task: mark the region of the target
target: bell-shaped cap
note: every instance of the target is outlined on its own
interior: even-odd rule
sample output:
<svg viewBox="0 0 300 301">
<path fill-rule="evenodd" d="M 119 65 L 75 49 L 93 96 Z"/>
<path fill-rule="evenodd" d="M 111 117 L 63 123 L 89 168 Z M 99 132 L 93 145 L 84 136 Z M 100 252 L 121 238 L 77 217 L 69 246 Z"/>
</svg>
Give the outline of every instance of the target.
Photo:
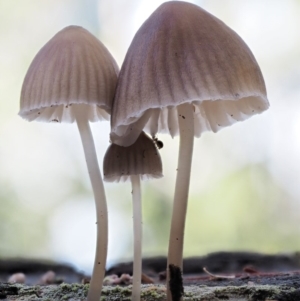
<svg viewBox="0 0 300 301">
<path fill-rule="evenodd" d="M 24 118 L 30 121 L 35 120 L 41 121 L 70 122 L 74 122 L 74 106 L 79 107 L 81 114 L 84 114 L 89 121 L 95 121 L 109 118 L 112 102 L 115 92 L 119 69 L 114 59 L 105 46 L 94 36 L 82 27 L 74 26 L 69 26 L 57 33 L 38 53 L 33 60 L 25 77 L 22 88 L 21 95 L 20 110 L 19 115 Z"/>
<path fill-rule="evenodd" d="M 110 182 L 127 181 L 131 175 L 140 175 L 141 179 L 152 178 L 158 178 L 162 177 L 162 161 L 158 150 L 153 140 L 143 132 L 141 132 L 137 140 L 131 145 L 127 147 L 123 147 L 115 144 L 111 144 L 106 152 L 104 159 L 103 166 L 104 180 Z"/>
<path fill-rule="evenodd" d="M 163 4 L 146 20 L 136 34 L 129 48 L 120 72 L 116 94 L 114 100 L 111 121 L 112 130 L 111 137 L 112 142 L 125 146 L 133 143 L 143 129 L 154 135 L 158 132 L 170 133 L 172 137 L 178 134 L 178 116 L 176 107 L 183 103 L 191 103 L 194 107 L 194 118 L 195 136 L 199 137 L 203 131 L 211 131 L 216 132 L 222 128 L 266 110 L 269 106 L 263 77 L 255 58 L 246 44 L 235 32 L 218 19 L 203 9 L 193 4 L 179 1 L 171 1 Z"/>
</svg>

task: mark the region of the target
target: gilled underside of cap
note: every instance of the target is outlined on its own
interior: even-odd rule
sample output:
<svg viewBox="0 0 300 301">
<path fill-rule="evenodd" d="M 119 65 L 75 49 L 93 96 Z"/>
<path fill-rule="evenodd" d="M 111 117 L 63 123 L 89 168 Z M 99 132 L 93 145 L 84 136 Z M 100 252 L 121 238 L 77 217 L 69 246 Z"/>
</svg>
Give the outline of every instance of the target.
<svg viewBox="0 0 300 301">
<path fill-rule="evenodd" d="M 238 35 L 221 21 L 196 5 L 178 1 L 173 1 L 162 4 L 145 22 L 135 36 L 128 51 L 120 73 L 116 94 L 113 106 L 111 140 L 121 145 L 128 145 L 134 141 L 144 127 L 153 135 L 159 132 L 170 133 L 172 137 L 178 133 L 178 117 L 176 106 L 186 102 L 194 104 L 195 130 L 195 136 L 200 136 L 202 132 L 209 130 L 216 132 L 221 128 L 246 119 L 255 114 L 260 113 L 269 107 L 264 81 L 259 67 L 251 51 Z"/>
<path fill-rule="evenodd" d="M 51 105 L 50 107 L 33 109 L 24 112 L 20 111 L 19 114 L 20 116 L 29 121 L 53 122 L 57 122 L 72 123 L 75 121 L 75 109 L 77 113 L 80 112 L 81 116 L 85 120 L 89 120 L 90 122 L 94 122 L 104 120 L 109 120 L 109 109 L 101 107 L 95 104 L 78 103 L 72 103 L 56 105 Z"/>
<path fill-rule="evenodd" d="M 162 161 L 159 152 L 152 139 L 147 136 L 143 131 L 134 143 L 128 147 L 124 147 L 114 144 L 110 145 L 104 157 L 103 165 L 104 181 L 113 182 L 125 181 L 129 179 L 131 175 L 140 175 L 141 179 L 158 178 L 162 177 Z"/>
<path fill-rule="evenodd" d="M 103 119 L 108 119 L 110 112 L 111 104 L 115 91 L 118 72 L 118 68 L 112 56 L 102 43 L 86 30 L 77 26 L 71 26 L 64 29 L 54 36 L 38 53 L 31 64 L 27 73 L 22 87 L 20 109 L 19 115 L 28 120 L 64 122 L 74 122 L 74 114 L 72 106 L 80 106 L 89 121 L 95 121 Z"/>
</svg>

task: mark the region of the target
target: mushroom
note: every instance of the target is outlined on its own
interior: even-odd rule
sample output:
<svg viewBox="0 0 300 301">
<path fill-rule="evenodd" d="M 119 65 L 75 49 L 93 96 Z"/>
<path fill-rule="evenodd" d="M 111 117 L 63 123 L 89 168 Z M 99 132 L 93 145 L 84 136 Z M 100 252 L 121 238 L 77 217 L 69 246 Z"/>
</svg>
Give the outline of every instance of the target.
<svg viewBox="0 0 300 301">
<path fill-rule="evenodd" d="M 149 132 L 153 136 L 159 132 L 169 133 L 173 137 L 179 133 L 180 139 L 178 168 L 174 198 L 168 258 L 168 267 L 172 265 L 182 268 L 182 259 L 185 219 L 189 187 L 194 137 L 199 137 L 205 131 L 211 131 L 215 132 L 238 121 L 245 120 L 251 116 L 262 112 L 269 107 L 263 76 L 253 54 L 243 40 L 231 29 L 218 19 L 201 8 L 193 4 L 180 1 L 171 1 L 163 4 L 147 19 L 135 35 L 127 53 L 120 72 L 116 93 L 114 100 L 111 121 L 111 138 L 112 142 L 126 147 L 135 141 L 142 130 Z M 171 300 L 169 289 L 167 300 Z"/>
<path fill-rule="evenodd" d="M 127 147 L 123 147 L 115 144 L 110 145 L 104 157 L 103 169 L 104 177 L 104 181 L 113 182 L 125 181 L 130 179 L 132 187 L 133 215 L 134 243 L 133 283 L 132 294 L 132 301 L 136 301 L 140 300 L 140 296 L 142 271 L 142 216 L 141 193 L 141 187 L 140 180 L 147 178 L 158 178 L 162 177 L 162 164 L 159 152 L 154 141 L 143 132 L 141 132 L 135 143 Z"/>
<path fill-rule="evenodd" d="M 108 235 L 107 207 L 103 183 L 98 164 L 92 133 L 88 121 L 108 120 L 112 101 L 115 91 L 118 73 L 118 66 L 110 53 L 101 42 L 85 29 L 77 26 L 69 26 L 56 34 L 38 53 L 33 60 L 25 77 L 22 88 L 19 115 L 29 121 L 62 122 L 72 122 L 76 121 L 82 141 L 85 157 L 96 204 L 97 228 L 97 243 L 95 259 L 88 297 L 88 301 L 98 301 L 100 297 L 106 264 Z"/>
</svg>

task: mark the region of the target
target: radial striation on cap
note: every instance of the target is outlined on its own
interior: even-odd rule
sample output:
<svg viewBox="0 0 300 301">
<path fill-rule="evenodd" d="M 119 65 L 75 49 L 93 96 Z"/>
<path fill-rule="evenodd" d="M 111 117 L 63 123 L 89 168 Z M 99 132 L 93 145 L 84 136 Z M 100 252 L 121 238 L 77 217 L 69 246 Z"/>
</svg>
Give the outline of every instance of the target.
<svg viewBox="0 0 300 301">
<path fill-rule="evenodd" d="M 194 107 L 195 136 L 199 137 L 203 131 L 211 131 L 216 132 L 222 128 L 261 112 L 269 108 L 264 80 L 259 67 L 251 51 L 242 39 L 231 29 L 218 19 L 203 9 L 193 4 L 179 1 L 171 1 L 163 4 L 149 17 L 137 32 L 130 46 L 121 69 L 113 105 L 111 124 L 112 128 L 111 137 L 112 142 L 125 146 L 133 142 L 144 128 L 153 136 L 158 132 L 169 133 L 172 137 L 178 134 L 178 119 L 176 107 L 183 103 L 192 103 Z"/>
<path fill-rule="evenodd" d="M 111 106 L 115 91 L 119 69 L 114 59 L 105 46 L 94 36 L 82 27 L 74 26 L 69 26 L 57 33 L 38 53 L 33 60 L 25 77 L 22 88 L 21 95 L 20 110 L 19 115 L 24 118 L 30 121 L 35 120 L 39 121 L 70 122 L 74 122 L 74 116 L 73 107 L 76 105 L 89 121 L 95 121 L 103 119 L 108 119 L 111 112 Z"/>
<path fill-rule="evenodd" d="M 104 180 L 110 182 L 127 181 L 131 175 L 140 175 L 142 179 L 153 178 L 158 178 L 162 177 L 162 161 L 158 150 L 153 140 L 143 132 L 142 132 L 134 144 L 133 144 L 128 147 L 124 147 L 114 144 L 110 145 L 104 157 L 103 168 Z"/>
</svg>

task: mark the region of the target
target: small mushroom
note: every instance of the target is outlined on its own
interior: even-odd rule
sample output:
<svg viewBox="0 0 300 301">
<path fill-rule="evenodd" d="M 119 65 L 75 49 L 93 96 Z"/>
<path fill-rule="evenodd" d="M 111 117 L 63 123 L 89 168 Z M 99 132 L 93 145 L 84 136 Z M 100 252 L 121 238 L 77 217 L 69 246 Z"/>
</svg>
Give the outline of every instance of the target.
<svg viewBox="0 0 300 301">
<path fill-rule="evenodd" d="M 140 300 L 140 290 L 142 274 L 142 216 L 141 193 L 141 187 L 140 180 L 147 178 L 158 178 L 162 177 L 162 163 L 160 155 L 154 141 L 143 132 L 142 132 L 137 139 L 134 144 L 127 147 L 123 147 L 115 144 L 110 145 L 105 155 L 103 164 L 104 180 L 110 182 L 131 180 L 132 189 L 133 211 L 134 246 L 133 280 L 132 297 L 132 301 L 136 301 Z"/>
<path fill-rule="evenodd" d="M 95 199 L 97 220 L 97 245 L 94 266 L 88 294 L 88 301 L 98 301 L 100 297 L 105 270 L 107 251 L 107 234 L 108 228 L 106 200 L 102 178 L 100 172 L 91 130 L 88 122 L 108 119 L 112 101 L 115 91 L 118 73 L 118 66 L 109 52 L 101 42 L 86 30 L 77 26 L 69 26 L 56 34 L 38 53 L 33 60 L 25 77 L 22 89 L 19 115 L 29 121 L 62 122 L 72 122 L 76 121 L 82 141 L 85 157 Z"/>
<path fill-rule="evenodd" d="M 8 279 L 8 283 L 14 284 L 15 283 L 21 283 L 21 284 L 25 283 L 26 277 L 24 273 L 22 273 L 18 272 L 20 273 L 15 273 L 11 275 Z"/>
<path fill-rule="evenodd" d="M 188 197 L 194 137 L 199 137 L 206 130 L 215 132 L 238 121 L 244 120 L 269 108 L 263 76 L 255 58 L 246 44 L 235 32 L 218 19 L 198 6 L 181 1 L 170 1 L 162 4 L 144 23 L 135 35 L 127 53 L 120 72 L 116 93 L 114 100 L 111 121 L 111 142 L 124 146 L 134 143 L 142 130 L 149 132 L 153 137 L 159 132 L 169 133 L 173 137 L 179 133 L 180 139 L 178 168 L 174 198 L 168 258 L 168 266 L 172 265 L 182 268 L 182 260 L 185 219 Z M 170 290 L 168 289 L 168 300 L 171 300 Z"/>
</svg>

